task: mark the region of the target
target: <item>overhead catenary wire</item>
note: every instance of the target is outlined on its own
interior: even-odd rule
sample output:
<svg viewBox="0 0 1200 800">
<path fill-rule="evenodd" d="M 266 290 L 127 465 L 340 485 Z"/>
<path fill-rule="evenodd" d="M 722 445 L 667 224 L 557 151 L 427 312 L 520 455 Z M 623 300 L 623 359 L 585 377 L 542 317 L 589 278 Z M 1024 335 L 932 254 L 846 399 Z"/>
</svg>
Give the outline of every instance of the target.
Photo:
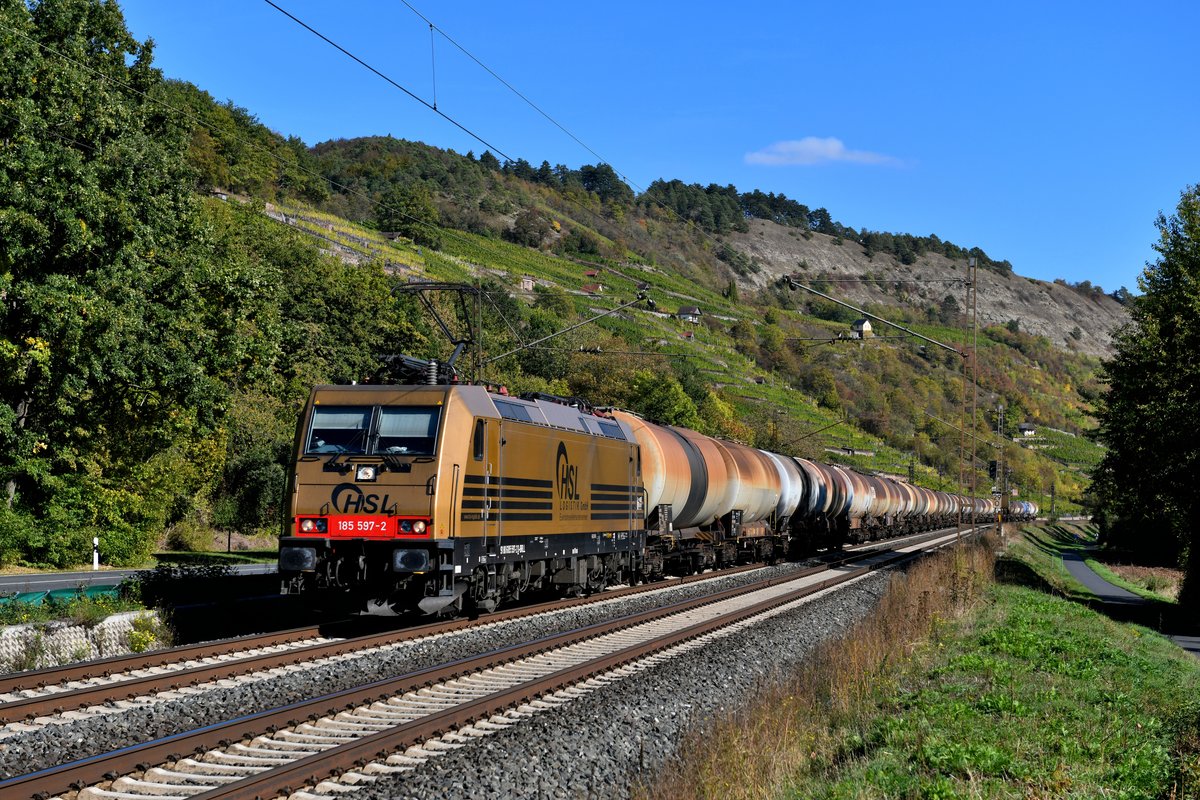
<svg viewBox="0 0 1200 800">
<path fill-rule="evenodd" d="M 508 160 L 513 160 L 509 156 L 455 119 L 437 108 L 436 103 L 431 103 L 371 65 L 283 8 L 272 0 L 262 0 L 288 18 L 342 53 L 386 82 L 418 102 L 488 148 L 494 150 Z"/>
<path fill-rule="evenodd" d="M 900 324 L 892 322 L 886 319 L 828 295 L 811 287 L 800 283 L 790 276 L 786 279 L 790 288 L 804 290 L 861 314 L 865 317 L 876 320 L 891 327 L 904 332 L 911 336 L 915 337 L 957 354 L 965 359 L 966 355 L 964 351 L 917 332 Z"/>
<path fill-rule="evenodd" d="M 700 236 L 716 247 L 721 244 L 716 238 L 681 215 L 672 207 L 650 195 L 647 190 L 636 183 L 559 124 L 475 57 L 455 42 L 440 29 L 433 26 L 477 63 L 546 117 L 609 167 L 624 182 L 638 191 L 681 223 L 691 226 Z M 387 76 L 382 72 L 277 5 L 273 0 L 263 0 L 268 4 L 382 79 L 448 120 L 491 149 L 493 146 L 437 109 L 430 103 Z M 567 201 L 581 210 L 590 211 L 580 202 L 567 195 Z M 429 25 L 433 24 L 409 4 L 404 3 Z M 509 162 L 514 160 L 499 149 L 495 150 Z"/>
<path fill-rule="evenodd" d="M 715 246 L 721 244 L 712 235 L 683 217 L 673 208 L 662 201 L 650 195 L 648 191 L 629 178 L 543 110 L 435 24 L 406 0 L 401 0 L 415 15 L 443 36 L 489 74 L 528 104 L 582 147 L 612 169 L 622 180 L 639 191 L 651 201 L 683 224 L 691 226 L 700 236 Z M 420 102 L 428 108 L 440 114 L 434 106 L 418 97 L 357 56 L 342 47 L 280 7 L 272 0 L 263 0 L 270 5 L 375 74 Z M 568 196 L 567 201 L 581 209 L 587 210 L 582 204 Z M 944 347 L 941 343 L 910 331 L 913 335 Z M 907 329 L 881 319 L 885 323 L 906 331 Z M 509 161 L 514 160 L 501 151 L 497 151 Z M 892 281 L 907 283 L 924 283 L 920 281 Z M 960 282 L 956 279 L 945 281 L 947 283 Z M 484 141 L 472 133 L 477 140 Z"/>
<path fill-rule="evenodd" d="M 438 226 L 419 219 L 371 197 L 363 192 L 330 179 L 300 164 L 289 161 L 268 148 L 222 130 L 221 134 L 246 147 L 266 155 L 281 164 L 323 181 L 331 187 L 362 199 L 372 206 L 394 212 L 418 224 L 442 232 L 450 238 L 470 245 L 471 241 L 451 229 L 443 229 Z M 109 75 L 44 43 L 37 40 L 14 28 L 9 28 L 10 32 L 58 58 L 82 69 L 105 81 L 116 85 L 142 98 L 176 114 L 181 118 L 213 132 L 218 132 L 216 126 L 191 113 L 119 79 Z M 98 150 L 97 146 L 51 131 L 52 136 L 81 148 L 93 151 Z M 479 291 L 481 295 L 495 308 L 519 342 L 520 336 L 512 327 L 511 323 L 495 304 L 491 296 L 494 292 Z M 594 320 L 636 304 L 639 298 L 555 334 L 561 334 Z M 19 125 L 21 120 L 5 114 L 0 115 Z M 497 359 L 490 359 L 480 365 L 484 366 Z"/>
<path fill-rule="evenodd" d="M 497 73 L 457 41 L 444 30 L 438 26 L 406 0 L 400 0 L 406 7 L 430 26 L 431 31 L 435 30 L 482 69 L 503 85 L 561 131 L 602 163 L 613 165 L 569 130 L 561 123 Z M 631 185 L 636 186 L 634 182 L 614 167 L 616 174 Z"/>
<path fill-rule="evenodd" d="M 280 164 L 322 181 L 332 188 L 365 201 L 370 206 L 390 211 L 412 222 L 444 234 L 449 238 L 471 245 L 470 240 L 460 235 L 453 229 L 446 229 L 413 216 L 352 187 L 342 184 L 296 162 L 290 161 L 265 146 L 218 129 L 216 125 L 208 122 L 194 114 L 137 88 L 126 82 L 108 75 L 93 67 L 25 34 L 21 31 L 10 27 L 9 32 L 33 44 L 54 56 L 89 72 L 102 80 L 110 82 L 176 114 L 194 124 L 229 138 L 233 142 L 265 155 Z M 70 139 L 54 132 L 47 132 L 57 138 L 69 141 L 87 149 L 96 150 L 94 145 Z M 11 117 L 7 117 L 16 122 L 21 122 Z"/>
<path fill-rule="evenodd" d="M 478 141 L 511 161 L 511 157 L 437 108 L 436 100 L 431 104 L 312 27 L 287 11 L 271 0 L 263 0 L 278 11 L 379 77 L 447 120 Z M 302 165 L 287 160 L 271 150 L 233 135 L 228 137 L 246 146 L 264 153 L 278 162 L 318 179 L 349 195 L 360 197 L 374 206 L 395 211 L 398 215 L 423 226 L 443 232 L 453 239 L 460 240 L 465 243 L 469 241 L 450 230 L 443 229 L 438 226 L 416 218 L 398 209 L 393 209 L 388 205 L 374 199 L 362 192 L 334 181 Z M 120 80 L 104 74 L 79 61 L 25 35 L 19 31 L 13 30 L 16 34 L 55 55 L 90 71 L 103 79 L 117 84 L 153 102 L 178 114 L 182 117 L 215 132 L 215 127 L 200 118 L 136 88 Z M 434 30 L 440 33 L 487 71 L 503 83 L 546 117 L 592 154 L 604 161 L 602 157 L 529 100 L 513 87 L 497 75 L 439 28 L 426 19 L 431 29 L 431 58 L 433 58 L 432 49 L 432 35 Z M 675 210 L 652 196 L 651 201 L 662 207 L 682 222 L 687 223 Z M 866 314 L 940 346 L 945 346 L 933 340 L 877 317 Z M 694 228 L 701 236 L 712 241 L 712 237 L 704 229 Z M 615 173 L 632 185 L 638 185 L 614 168 Z M 406 2 L 406 6 L 425 19 L 416 9 Z M 835 302 L 841 302 L 825 295 L 821 295 Z M 600 316 L 606 315 L 621 309 L 617 308 Z M 886 278 L 879 281 L 888 282 Z"/>
<path fill-rule="evenodd" d="M 436 67 L 435 36 L 434 26 L 430 23 L 431 63 L 432 88 L 433 98 L 432 108 L 437 111 L 437 90 Z"/>
</svg>

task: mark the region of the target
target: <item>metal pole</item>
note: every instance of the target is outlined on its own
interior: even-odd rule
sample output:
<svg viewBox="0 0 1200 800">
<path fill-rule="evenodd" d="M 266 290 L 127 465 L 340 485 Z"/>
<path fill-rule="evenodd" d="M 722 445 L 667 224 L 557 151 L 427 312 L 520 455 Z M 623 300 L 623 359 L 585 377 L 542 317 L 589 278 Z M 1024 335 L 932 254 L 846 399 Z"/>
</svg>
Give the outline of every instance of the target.
<svg viewBox="0 0 1200 800">
<path fill-rule="evenodd" d="M 1005 494 L 1005 484 L 1004 475 L 1006 470 L 1005 459 L 1005 449 L 1003 444 L 1004 430 L 1004 406 L 1000 405 L 998 411 L 998 433 L 1002 442 L 998 456 L 998 462 L 997 485 L 1000 490 L 998 508 L 999 533 L 1003 537 L 1003 525 L 1007 510 L 1007 498 Z"/>
<path fill-rule="evenodd" d="M 964 330 L 964 349 L 960 351 L 963 356 L 961 384 L 960 449 L 959 491 L 965 491 L 968 485 L 967 474 L 966 450 L 967 446 L 966 425 L 967 397 L 967 382 L 966 333 Z M 960 505 L 957 516 L 956 533 L 956 541 L 961 541 L 964 522 L 964 510 Z M 964 313 L 970 305 L 970 283 L 969 280 L 964 290 Z"/>
<path fill-rule="evenodd" d="M 973 256 L 966 262 L 971 268 L 971 422 L 972 432 L 976 427 L 979 398 L 979 316 L 978 312 L 979 294 L 979 286 L 977 282 L 979 268 Z M 971 530 L 976 526 L 976 499 L 978 492 L 979 471 L 976 467 L 976 438 L 971 437 Z"/>
</svg>

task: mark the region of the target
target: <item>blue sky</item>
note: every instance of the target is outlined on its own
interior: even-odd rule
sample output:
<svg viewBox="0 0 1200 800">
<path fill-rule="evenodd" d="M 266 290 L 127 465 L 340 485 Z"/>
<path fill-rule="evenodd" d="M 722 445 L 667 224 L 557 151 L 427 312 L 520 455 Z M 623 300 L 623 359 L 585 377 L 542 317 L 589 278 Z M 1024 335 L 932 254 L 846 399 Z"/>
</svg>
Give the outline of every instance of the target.
<svg viewBox="0 0 1200 800">
<path fill-rule="evenodd" d="M 1196 34 L 1200 29 L 1200 4 L 1189 2 L 896 3 L 534 2 L 410 2 L 414 7 L 641 188 L 660 177 L 782 192 L 853 227 L 938 236 L 1010 261 L 1020 274 L 1135 288 L 1136 276 L 1153 256 L 1155 214 L 1173 210 L 1184 187 L 1200 182 L 1200 82 L 1196 77 Z M 295 24 L 262 0 L 119 0 L 135 36 L 156 40 L 156 63 L 168 76 L 186 80 L 252 111 L 269 127 L 312 144 L 332 138 L 385 134 L 479 154 L 485 147 Z M 599 160 L 501 85 L 438 34 L 431 49 L 429 26 L 399 0 L 275 0 L 283 7 L 431 103 L 436 62 L 437 107 L 513 158 L 578 165 Z"/>
</svg>

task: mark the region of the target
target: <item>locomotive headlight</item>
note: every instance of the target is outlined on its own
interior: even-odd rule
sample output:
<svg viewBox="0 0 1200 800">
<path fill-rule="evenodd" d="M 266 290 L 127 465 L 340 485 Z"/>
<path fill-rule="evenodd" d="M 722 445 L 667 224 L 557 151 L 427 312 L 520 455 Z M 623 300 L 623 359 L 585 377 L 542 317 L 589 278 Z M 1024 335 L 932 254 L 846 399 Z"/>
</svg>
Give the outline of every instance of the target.
<svg viewBox="0 0 1200 800">
<path fill-rule="evenodd" d="M 374 465 L 360 465 L 356 467 L 355 481 L 366 482 L 374 482 L 377 478 L 377 467 Z"/>
<path fill-rule="evenodd" d="M 428 551 L 419 549 L 398 549 L 393 551 L 392 564 L 393 572 L 423 572 L 429 569 L 430 563 Z"/>
<path fill-rule="evenodd" d="M 411 533 L 413 530 L 413 522 L 410 520 L 401 520 L 399 523 L 399 530 L 404 533 Z"/>
<path fill-rule="evenodd" d="M 299 520 L 298 527 L 300 533 L 326 533 L 328 525 L 327 520 L 323 518 L 303 518 Z"/>
<path fill-rule="evenodd" d="M 420 534 L 425 533 L 427 526 L 425 520 L 417 520 L 413 522 L 412 529 L 414 533 Z"/>
</svg>

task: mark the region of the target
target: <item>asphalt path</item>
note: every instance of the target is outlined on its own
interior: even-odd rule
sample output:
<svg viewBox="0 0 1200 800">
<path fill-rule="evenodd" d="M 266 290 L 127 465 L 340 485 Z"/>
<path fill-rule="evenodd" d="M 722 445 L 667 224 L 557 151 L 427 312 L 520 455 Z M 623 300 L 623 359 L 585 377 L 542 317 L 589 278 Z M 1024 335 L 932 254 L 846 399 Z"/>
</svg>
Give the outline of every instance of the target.
<svg viewBox="0 0 1200 800">
<path fill-rule="evenodd" d="M 71 572 L 47 572 L 4 575 L 0 575 L 0 595 L 5 595 L 22 592 L 49 591 L 57 589 L 73 589 L 82 586 L 114 586 L 119 584 L 126 578 L 136 574 L 142 570 L 90 570 Z M 234 574 L 244 575 L 276 573 L 278 567 L 275 563 L 231 565 L 231 569 Z"/>
<path fill-rule="evenodd" d="M 1103 603 L 1124 606 L 1139 605 L 1149 603 L 1146 599 L 1121 587 L 1116 586 L 1103 579 L 1086 564 L 1084 558 L 1076 553 L 1065 553 L 1063 557 L 1063 562 L 1069 573 L 1083 584 L 1087 589 L 1095 594 Z M 1177 645 L 1200 659 L 1200 636 L 1190 635 L 1176 635 L 1167 634 Z"/>
<path fill-rule="evenodd" d="M 1076 553 L 1064 553 L 1063 562 L 1069 573 L 1099 598 L 1103 602 L 1124 605 L 1139 605 L 1145 602 L 1144 598 L 1123 588 L 1114 585 L 1103 579 L 1086 564 L 1084 558 Z"/>
</svg>

